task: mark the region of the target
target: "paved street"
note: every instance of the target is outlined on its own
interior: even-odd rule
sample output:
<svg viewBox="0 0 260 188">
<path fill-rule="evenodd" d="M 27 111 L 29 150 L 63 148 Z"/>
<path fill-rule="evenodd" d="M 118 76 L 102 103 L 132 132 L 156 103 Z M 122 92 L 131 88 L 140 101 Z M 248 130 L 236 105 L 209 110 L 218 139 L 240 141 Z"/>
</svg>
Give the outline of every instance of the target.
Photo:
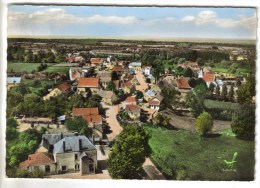
<svg viewBox="0 0 260 188">
<path fill-rule="evenodd" d="M 117 120 L 116 116 L 118 113 L 121 106 L 119 105 L 109 106 L 111 105 L 107 105 L 103 103 L 102 104 L 103 108 L 104 108 L 108 109 L 106 111 L 106 120 L 109 126 L 111 131 L 113 131 L 109 134 L 107 134 L 108 140 L 110 141 L 114 140 L 115 137 L 120 134 L 120 133 L 123 129 L 122 128 Z"/>
<path fill-rule="evenodd" d="M 136 72 L 136 77 L 138 81 L 140 84 L 141 85 L 136 85 L 136 90 L 142 91 L 144 93 L 147 88 L 148 90 L 148 85 L 145 80 L 144 77 L 143 73 L 141 72 L 143 71 L 136 71 L 135 74 Z"/>
</svg>

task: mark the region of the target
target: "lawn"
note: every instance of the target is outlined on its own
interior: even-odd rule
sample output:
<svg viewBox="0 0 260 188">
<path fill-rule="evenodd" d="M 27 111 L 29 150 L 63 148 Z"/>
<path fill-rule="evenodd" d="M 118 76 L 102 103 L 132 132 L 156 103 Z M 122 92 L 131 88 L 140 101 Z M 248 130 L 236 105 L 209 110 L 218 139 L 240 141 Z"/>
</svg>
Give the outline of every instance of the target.
<svg viewBox="0 0 260 188">
<path fill-rule="evenodd" d="M 39 63 L 8 63 L 7 66 L 7 71 L 8 73 L 13 72 L 30 72 L 34 70 L 37 70 L 37 67 L 41 64 Z"/>
<path fill-rule="evenodd" d="M 206 99 L 204 102 L 204 103 L 206 107 L 207 108 L 211 109 L 215 108 L 225 110 L 235 110 L 239 109 L 240 105 L 237 103 L 228 102 L 222 101 L 212 100 Z"/>
<path fill-rule="evenodd" d="M 68 74 L 69 72 L 70 67 L 55 66 L 49 66 L 44 70 L 41 72 L 56 73 L 58 72 L 64 74 Z"/>
<path fill-rule="evenodd" d="M 191 180 L 208 180 L 221 181 L 219 180 L 227 181 L 231 180 L 250 181 L 254 179 L 254 166 L 255 162 L 254 155 L 254 149 L 255 145 L 253 141 L 246 141 L 240 140 L 231 135 L 223 134 L 222 136 L 209 138 L 202 138 L 197 134 L 182 130 L 170 130 L 163 128 L 149 127 L 145 126 L 145 131 L 150 135 L 149 144 L 152 150 L 151 159 L 162 172 L 166 175 L 168 179 Z M 236 151 L 238 154 L 233 168 L 229 167 L 223 160 L 231 160 Z"/>
</svg>

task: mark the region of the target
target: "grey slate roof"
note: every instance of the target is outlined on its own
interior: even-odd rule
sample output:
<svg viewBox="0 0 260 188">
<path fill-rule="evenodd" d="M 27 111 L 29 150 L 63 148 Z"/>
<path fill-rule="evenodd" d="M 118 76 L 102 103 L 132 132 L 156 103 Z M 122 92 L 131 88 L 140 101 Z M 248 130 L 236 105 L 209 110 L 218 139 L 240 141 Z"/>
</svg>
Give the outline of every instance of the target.
<svg viewBox="0 0 260 188">
<path fill-rule="evenodd" d="M 42 137 L 42 145 L 46 148 L 47 148 L 51 145 L 53 145 L 59 141 L 63 138 L 66 137 L 73 136 L 75 135 L 71 133 L 69 134 L 44 134 Z"/>
<path fill-rule="evenodd" d="M 71 137 L 66 137 L 62 139 L 58 142 L 55 145 L 54 143 L 54 148 L 53 153 L 55 154 L 59 153 L 72 152 L 76 152 L 81 151 L 80 148 L 79 140 L 81 139 L 82 146 L 82 150 L 96 150 L 95 146 L 93 145 L 89 139 L 85 136 L 73 136 Z M 65 143 L 65 152 L 63 148 L 63 147 L 63 143 Z"/>
</svg>

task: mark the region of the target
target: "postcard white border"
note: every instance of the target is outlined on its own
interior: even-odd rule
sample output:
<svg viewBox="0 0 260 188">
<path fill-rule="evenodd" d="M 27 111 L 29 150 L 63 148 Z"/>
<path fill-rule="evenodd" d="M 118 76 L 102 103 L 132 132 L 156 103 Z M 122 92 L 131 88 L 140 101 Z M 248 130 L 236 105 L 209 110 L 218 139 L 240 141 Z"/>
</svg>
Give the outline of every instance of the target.
<svg viewBox="0 0 260 188">
<path fill-rule="evenodd" d="M 192 186 L 193 188 L 210 187 L 220 187 L 220 186 L 241 188 L 239 187 L 260 187 L 260 165 L 258 157 L 256 157 L 256 165 L 255 180 L 251 182 L 219 182 L 197 181 L 162 181 L 156 180 L 148 181 L 120 180 L 85 180 L 63 179 L 17 179 L 5 178 L 5 124 L 6 120 L 5 117 L 6 101 L 5 103 L 6 95 L 6 54 L 7 40 L 6 42 L 7 35 L 6 31 L 7 25 L 7 7 L 8 3 L 31 4 L 60 4 L 91 5 L 109 5 L 132 6 L 186 6 L 190 7 L 195 6 L 202 7 L 250 7 L 257 8 L 258 21 L 257 32 L 258 37 L 260 32 L 259 12 L 260 0 L 73 0 L 28 0 L 1 0 L 0 5 L 1 25 L 0 38 L 1 36 L 0 49 L 0 82 L 1 86 L 0 97 L 0 114 L 1 118 L 0 125 L 0 187 L 7 188 L 15 187 L 24 188 L 32 187 L 39 188 L 46 188 L 53 187 L 57 188 L 64 187 L 90 187 L 94 188 L 101 187 L 112 187 L 116 188 L 129 187 L 175 187 Z M 260 64 L 259 55 L 259 49 L 260 47 L 259 40 L 257 40 L 257 73 L 256 77 L 257 83 L 256 87 L 257 93 L 256 126 L 256 156 L 260 156 L 259 149 L 260 130 L 259 125 L 260 120 L 259 118 L 260 110 L 258 106 L 259 102 L 260 83 L 259 62 Z"/>
</svg>

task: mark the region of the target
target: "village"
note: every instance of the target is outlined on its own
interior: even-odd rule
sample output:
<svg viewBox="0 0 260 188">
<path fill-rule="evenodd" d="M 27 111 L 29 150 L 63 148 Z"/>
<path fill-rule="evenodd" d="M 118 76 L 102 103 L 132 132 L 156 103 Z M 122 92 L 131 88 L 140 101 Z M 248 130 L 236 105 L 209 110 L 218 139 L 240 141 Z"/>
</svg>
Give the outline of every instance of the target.
<svg viewBox="0 0 260 188">
<path fill-rule="evenodd" d="M 164 127 L 170 130 L 175 129 L 196 132 L 195 127 L 196 118 L 206 110 L 213 118 L 213 126 L 209 131 L 217 134 L 222 131 L 230 130 L 222 134 L 235 134 L 230 131 L 233 112 L 238 111 L 240 99 L 239 90 L 249 82 L 248 76 L 255 74 L 239 67 L 251 59 L 255 49 L 248 47 L 241 47 L 224 44 L 203 44 L 197 43 L 163 44 L 134 44 L 125 42 L 102 42 L 94 45 L 24 42 L 9 42 L 10 52 L 8 65 L 16 64 L 8 69 L 7 86 L 8 93 L 7 100 L 7 118 L 14 118 L 17 123 L 16 129 L 19 134 L 32 129 L 42 133 L 37 143 L 33 145 L 33 151 L 21 160 L 12 156 L 15 150 L 9 151 L 9 165 L 21 170 L 32 172 L 40 170 L 45 178 L 75 178 L 98 179 L 111 179 L 107 166 L 112 146 L 126 126 L 149 127 L 149 124 Z M 147 156 L 142 166 L 144 171 L 143 179 L 169 179 L 159 162 Z M 19 66 L 21 60 L 24 67 L 26 63 L 38 65 L 34 70 L 29 70 L 18 71 L 15 66 Z M 207 62 L 198 55 L 201 51 L 205 54 L 208 50 L 214 55 L 209 55 Z M 224 60 L 212 60 L 211 57 L 224 54 Z M 250 99 L 250 103 L 255 104 L 255 93 Z M 211 107 L 215 102 L 219 105 L 218 109 Z M 26 55 L 21 58 L 19 50 Z M 213 63 L 217 63 L 223 67 L 216 67 Z M 170 52 L 176 52 L 170 59 Z M 52 67 L 54 71 L 44 72 Z M 43 60 L 41 64 L 33 62 Z M 151 57 L 157 59 L 151 61 Z M 19 62 L 11 63 L 16 60 Z"/>
</svg>

